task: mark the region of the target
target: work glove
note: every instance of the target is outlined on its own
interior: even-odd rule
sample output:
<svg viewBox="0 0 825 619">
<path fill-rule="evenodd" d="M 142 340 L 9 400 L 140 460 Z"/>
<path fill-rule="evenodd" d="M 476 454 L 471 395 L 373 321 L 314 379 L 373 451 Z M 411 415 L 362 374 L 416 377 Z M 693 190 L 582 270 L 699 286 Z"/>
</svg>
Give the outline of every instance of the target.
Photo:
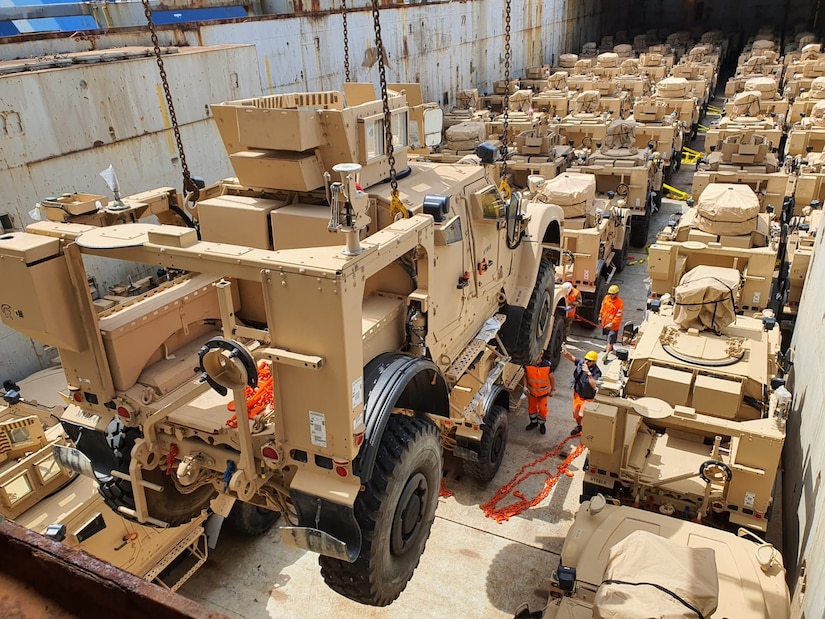
<svg viewBox="0 0 825 619">
<path fill-rule="evenodd" d="M 572 306 L 565 306 L 564 309 L 566 312 L 570 312 L 568 311 L 572 310 Z"/>
</svg>

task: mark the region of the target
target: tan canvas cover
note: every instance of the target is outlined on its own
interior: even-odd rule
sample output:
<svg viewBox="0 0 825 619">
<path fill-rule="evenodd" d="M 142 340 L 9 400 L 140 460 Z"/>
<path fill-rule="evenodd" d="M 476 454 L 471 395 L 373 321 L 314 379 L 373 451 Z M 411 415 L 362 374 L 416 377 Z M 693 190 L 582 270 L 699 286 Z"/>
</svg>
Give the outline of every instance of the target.
<svg viewBox="0 0 825 619">
<path fill-rule="evenodd" d="M 759 116 L 760 110 L 761 91 L 756 90 L 754 91 L 747 91 L 739 93 L 725 107 L 728 117 L 734 119 L 739 118 L 744 116 L 753 117 Z"/>
<path fill-rule="evenodd" d="M 593 90 L 586 90 L 577 95 L 574 102 L 574 114 L 597 114 L 599 110 L 600 95 L 599 91 Z"/>
<path fill-rule="evenodd" d="M 479 98 L 478 89 L 475 88 L 471 89 L 466 89 L 459 91 L 456 98 L 457 106 L 460 109 L 478 108 L 479 102 Z"/>
<path fill-rule="evenodd" d="M 580 75 L 585 74 L 590 72 L 592 67 L 592 63 L 590 59 L 579 59 L 575 64 L 573 68 L 574 74 Z"/>
<path fill-rule="evenodd" d="M 687 79 L 678 77 L 669 77 L 661 80 L 657 83 L 656 89 L 658 94 L 665 97 L 675 98 L 687 96 L 690 91 L 690 85 Z"/>
<path fill-rule="evenodd" d="M 545 183 L 538 198 L 542 202 L 559 205 L 563 209 L 565 218 L 582 216 L 593 213 L 595 209 L 596 179 L 594 175 L 577 173 L 569 174 L 565 173 L 553 178 Z"/>
<path fill-rule="evenodd" d="M 762 39 L 754 41 L 752 48 L 754 50 L 766 50 L 770 51 L 775 49 L 775 44 L 773 41 Z"/>
<path fill-rule="evenodd" d="M 703 265 L 691 270 L 682 277 L 674 292 L 674 322 L 685 329 L 695 328 L 701 331 L 707 329 L 718 332 L 727 326 L 734 323 L 736 318 L 735 310 L 739 297 L 741 275 L 738 269 Z"/>
<path fill-rule="evenodd" d="M 639 60 L 634 58 L 629 58 L 623 60 L 621 64 L 621 73 L 624 75 L 638 75 L 639 71 Z"/>
<path fill-rule="evenodd" d="M 815 99 L 825 99 L 825 77 L 818 77 L 813 80 L 810 89 L 809 94 L 810 98 Z"/>
<path fill-rule="evenodd" d="M 625 58 L 629 57 L 633 55 L 633 49 L 632 45 L 628 44 L 618 44 L 613 47 L 613 51 L 617 56 Z"/>
<path fill-rule="evenodd" d="M 748 59 L 742 69 L 742 73 L 746 75 L 754 75 L 763 74 L 765 71 L 765 66 L 767 63 L 767 59 L 765 56 L 757 55 Z"/>
<path fill-rule="evenodd" d="M 598 66 L 602 67 L 611 68 L 619 66 L 619 56 L 617 53 L 609 52 L 598 54 L 597 59 Z"/>
<path fill-rule="evenodd" d="M 802 54 L 811 53 L 817 54 L 821 52 L 821 44 L 815 43 L 811 43 L 803 46 L 801 50 Z"/>
<path fill-rule="evenodd" d="M 445 133 L 446 147 L 451 150 L 471 150 L 486 140 L 486 128 L 484 122 L 463 122 L 447 128 Z"/>
<path fill-rule="evenodd" d="M 634 147 L 635 141 L 635 120 L 630 120 L 616 119 L 611 122 L 607 129 L 604 146 L 606 150 L 621 149 L 630 149 Z"/>
<path fill-rule="evenodd" d="M 751 77 L 745 82 L 744 91 L 758 91 L 762 93 L 763 98 L 773 98 L 777 90 L 777 82 L 773 77 L 767 76 Z"/>
<path fill-rule="evenodd" d="M 573 68 L 579 59 L 578 55 L 570 53 L 565 53 L 567 54 L 562 54 L 559 58 L 559 66 L 563 68 Z"/>
<path fill-rule="evenodd" d="M 508 106 L 510 111 L 528 113 L 532 108 L 532 90 L 527 90 L 523 89 L 517 91 L 510 95 Z"/>
<path fill-rule="evenodd" d="M 563 90 L 568 87 L 567 82 L 568 72 L 562 71 L 558 71 L 552 74 L 548 79 L 548 88 L 551 90 Z"/>
<path fill-rule="evenodd" d="M 722 183 L 711 183 L 702 192 L 696 204 L 696 224 L 699 229 L 710 234 L 728 236 L 749 234 L 756 229 L 758 215 L 760 208 L 759 199 L 751 188 L 745 185 Z"/>
<path fill-rule="evenodd" d="M 698 615 L 684 604 L 690 604 L 706 618 L 715 612 L 718 604 L 718 577 L 714 550 L 710 548 L 694 548 L 680 545 L 647 531 L 636 530 L 611 548 L 603 582 L 596 593 L 593 605 L 593 618 L 599 619 L 695 619 Z M 648 584 L 625 584 L 621 583 L 653 583 L 673 594 Z M 680 602 L 675 596 L 686 602 Z"/>
</svg>

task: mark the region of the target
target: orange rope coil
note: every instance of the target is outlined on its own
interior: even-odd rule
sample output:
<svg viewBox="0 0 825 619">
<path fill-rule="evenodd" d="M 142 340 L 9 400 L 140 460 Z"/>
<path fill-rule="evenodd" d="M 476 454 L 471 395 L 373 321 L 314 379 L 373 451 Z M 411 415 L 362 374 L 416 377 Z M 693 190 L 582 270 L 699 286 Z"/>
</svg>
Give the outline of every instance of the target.
<svg viewBox="0 0 825 619">
<path fill-rule="evenodd" d="M 551 451 L 522 467 L 519 471 L 508 483 L 501 487 L 491 499 L 481 507 L 487 517 L 495 519 L 498 523 L 502 523 L 536 505 L 547 497 L 562 475 L 572 477 L 574 473 L 567 468 L 586 448 L 580 442 L 558 467 L 555 473 L 547 469 L 529 470 L 533 467 L 557 455 L 568 441 L 577 437 L 566 437 Z M 544 474 L 547 478 L 541 491 L 534 497 L 528 499 L 516 487 L 533 475 Z M 518 500 L 503 507 L 497 507 L 500 502 L 507 498 L 510 494 Z"/>
<path fill-rule="evenodd" d="M 253 419 L 260 413 L 273 404 L 273 379 L 270 365 L 263 361 L 258 364 L 258 383 L 255 389 L 247 386 L 245 389 L 245 397 L 247 398 L 248 418 Z M 226 423 L 227 427 L 237 428 L 237 416 L 233 415 Z M 235 403 L 232 401 L 227 404 L 228 411 L 235 411 Z"/>
</svg>

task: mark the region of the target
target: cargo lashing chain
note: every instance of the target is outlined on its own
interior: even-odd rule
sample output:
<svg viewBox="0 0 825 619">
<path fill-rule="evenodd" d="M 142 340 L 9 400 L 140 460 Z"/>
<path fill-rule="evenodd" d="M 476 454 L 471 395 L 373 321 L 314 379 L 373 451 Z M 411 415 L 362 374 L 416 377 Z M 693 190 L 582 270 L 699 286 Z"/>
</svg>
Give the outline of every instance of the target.
<svg viewBox="0 0 825 619">
<path fill-rule="evenodd" d="M 344 58 L 345 80 L 348 84 L 351 80 L 349 57 L 348 32 L 347 15 L 347 7 L 346 0 L 341 0 L 342 22 L 343 26 L 344 48 Z"/>
<path fill-rule="evenodd" d="M 506 0 L 505 19 L 505 56 L 504 60 L 505 68 L 505 90 L 503 102 L 503 143 L 501 152 L 503 161 L 501 171 L 501 178 L 499 186 L 499 192 L 504 201 L 509 201 L 512 191 L 506 179 L 507 174 L 508 147 L 510 84 L 511 40 L 511 0 Z"/>
<path fill-rule="evenodd" d="M 384 48 L 381 36 L 381 31 L 379 11 L 379 0 L 372 0 L 372 11 L 379 70 L 380 85 L 383 108 L 383 120 L 385 135 L 385 150 L 389 166 L 391 191 L 391 197 L 389 213 L 392 220 L 409 217 L 410 213 L 400 200 L 395 165 L 391 117 L 389 106 L 384 59 Z"/>
<path fill-rule="evenodd" d="M 157 63 L 172 126 L 181 163 L 183 178 L 183 188 L 188 202 L 194 203 L 198 200 L 200 192 L 199 188 L 192 178 L 186 160 L 181 136 L 175 112 L 170 89 L 152 16 L 152 10 L 148 0 L 141 0 L 144 10 L 154 49 L 155 58 Z M 188 218 L 183 218 L 189 224 Z"/>
</svg>

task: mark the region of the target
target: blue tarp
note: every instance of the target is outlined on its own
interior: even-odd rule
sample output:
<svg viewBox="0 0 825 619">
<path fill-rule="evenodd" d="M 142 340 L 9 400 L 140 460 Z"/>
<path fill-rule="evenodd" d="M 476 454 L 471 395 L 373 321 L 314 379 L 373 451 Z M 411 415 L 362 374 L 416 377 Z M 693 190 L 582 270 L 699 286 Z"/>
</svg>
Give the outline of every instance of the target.
<svg viewBox="0 0 825 619">
<path fill-rule="evenodd" d="M 92 16 L 85 15 L 19 20 L 14 20 L 13 24 L 19 33 L 42 32 L 56 31 L 67 32 L 74 32 L 84 30 L 98 30 L 101 28 Z"/>
</svg>

